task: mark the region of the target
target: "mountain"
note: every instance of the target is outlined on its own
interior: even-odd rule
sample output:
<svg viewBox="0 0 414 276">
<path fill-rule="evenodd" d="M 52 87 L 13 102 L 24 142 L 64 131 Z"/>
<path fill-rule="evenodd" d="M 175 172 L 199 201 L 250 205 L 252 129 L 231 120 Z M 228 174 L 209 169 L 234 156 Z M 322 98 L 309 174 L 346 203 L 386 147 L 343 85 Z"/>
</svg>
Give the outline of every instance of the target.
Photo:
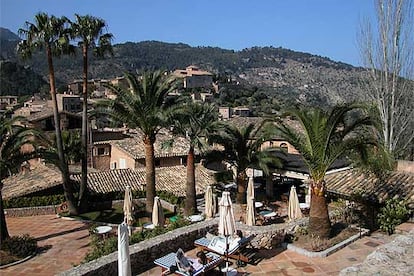
<svg viewBox="0 0 414 276">
<path fill-rule="evenodd" d="M 5 28 L 0 27 L 0 56 L 2 60 L 5 59 L 14 58 L 15 56 L 15 48 L 20 39 L 16 34 Z"/>
<path fill-rule="evenodd" d="M 92 58 L 89 71 L 91 78 L 110 78 L 121 75 L 126 71 L 134 71 L 146 68 L 173 70 L 179 68 L 184 68 L 189 65 L 196 65 L 215 74 L 218 80 L 222 81 L 221 85 L 225 91 L 231 91 L 245 95 L 245 100 L 234 101 L 233 105 L 242 104 L 252 105 L 258 96 L 265 102 L 270 100 L 276 103 L 292 103 L 299 102 L 310 105 L 332 105 L 339 102 L 366 99 L 360 84 L 363 74 L 363 70 L 344 63 L 332 61 L 328 58 L 282 48 L 268 47 L 255 47 L 238 51 L 223 49 L 215 47 L 194 47 L 181 43 L 167 43 L 155 41 L 145 41 L 136 43 L 130 42 L 114 45 L 114 55 L 106 58 Z M 55 60 L 56 77 L 60 83 L 67 83 L 81 78 L 82 65 L 80 52 L 77 56 L 65 56 Z M 38 73 L 47 76 L 47 65 L 43 52 L 34 56 L 32 60 L 23 62 L 12 55 L 9 59 L 32 68 Z M 14 38 L 8 32 L 4 31 L 8 37 Z M 4 41 L 2 30 L 0 40 Z M 231 84 L 225 82 L 230 79 L 232 80 Z"/>
<path fill-rule="evenodd" d="M 0 36 L 1 40 L 14 41 L 20 41 L 20 37 L 11 31 L 5 28 L 1 27 L 0 28 Z"/>
</svg>

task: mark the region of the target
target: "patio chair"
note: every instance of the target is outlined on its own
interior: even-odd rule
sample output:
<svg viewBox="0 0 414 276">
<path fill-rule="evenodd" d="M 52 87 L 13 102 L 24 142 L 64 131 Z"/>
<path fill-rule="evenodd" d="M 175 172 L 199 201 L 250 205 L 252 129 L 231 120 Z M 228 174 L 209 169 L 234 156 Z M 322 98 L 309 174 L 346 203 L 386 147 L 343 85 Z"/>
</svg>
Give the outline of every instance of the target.
<svg viewBox="0 0 414 276">
<path fill-rule="evenodd" d="M 180 270 L 179 267 L 182 263 L 177 262 L 177 253 L 173 252 L 155 260 L 154 263 L 162 268 L 162 275 L 173 274 L 188 276 L 189 275 L 202 275 L 206 272 L 215 268 L 219 265 L 224 261 L 223 257 L 217 254 L 210 252 L 209 251 L 206 255 L 209 261 L 204 265 L 200 265 L 198 269 L 193 269 L 190 271 L 186 272 L 186 269 Z M 191 264 L 191 259 L 187 261 Z"/>
<path fill-rule="evenodd" d="M 227 255 L 225 245 L 219 242 L 214 243 L 214 239 L 220 240 L 224 240 L 224 237 L 220 237 L 216 236 L 211 239 L 204 237 L 198 239 L 194 241 L 194 245 L 198 248 L 205 251 L 210 252 L 224 256 L 236 260 L 239 266 L 243 263 L 251 263 L 256 252 L 253 248 L 246 247 L 251 244 L 250 243 L 254 236 L 252 235 L 248 237 L 242 237 L 236 242 L 230 238 L 227 241 L 229 245 Z"/>
</svg>

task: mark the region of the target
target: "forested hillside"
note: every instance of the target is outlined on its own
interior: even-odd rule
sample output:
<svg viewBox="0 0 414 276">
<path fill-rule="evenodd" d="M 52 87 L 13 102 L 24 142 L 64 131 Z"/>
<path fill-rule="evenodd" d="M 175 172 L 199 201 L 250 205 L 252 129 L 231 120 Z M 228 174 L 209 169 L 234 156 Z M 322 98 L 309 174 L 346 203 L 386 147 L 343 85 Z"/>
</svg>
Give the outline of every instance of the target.
<svg viewBox="0 0 414 276">
<path fill-rule="evenodd" d="M 130 42 L 114 45 L 114 55 L 100 59 L 92 58 L 90 69 L 90 78 L 109 78 L 120 76 L 126 71 L 133 71 L 145 69 L 163 69 L 172 70 L 194 64 L 215 74 L 220 83 L 222 95 L 217 100 L 229 105 L 260 105 L 261 101 L 268 104 L 270 99 L 271 105 L 299 103 L 311 105 L 331 105 L 338 102 L 365 99 L 365 95 L 360 85 L 362 70 L 347 64 L 333 61 L 327 58 L 282 48 L 268 47 L 255 47 L 238 51 L 228 50 L 215 47 L 193 47 L 180 43 L 166 43 L 154 41 Z M 63 84 L 81 78 L 81 54 L 73 56 L 65 56 L 59 59 L 55 59 L 56 76 L 59 83 Z M 2 52 L 13 53 L 7 56 L 7 60 L 14 61 L 21 65 L 29 66 L 42 76 L 47 76 L 47 65 L 43 53 L 36 54 L 31 61 L 21 61 L 11 49 L 3 49 L 2 43 Z M 225 102 L 226 99 L 234 98 L 232 102 Z"/>
</svg>

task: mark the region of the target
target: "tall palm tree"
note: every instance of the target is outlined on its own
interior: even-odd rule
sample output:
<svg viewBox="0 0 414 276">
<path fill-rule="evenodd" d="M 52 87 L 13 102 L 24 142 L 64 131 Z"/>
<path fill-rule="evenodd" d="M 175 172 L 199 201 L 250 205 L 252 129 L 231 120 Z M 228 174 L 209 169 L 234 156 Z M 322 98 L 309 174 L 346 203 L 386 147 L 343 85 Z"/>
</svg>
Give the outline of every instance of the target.
<svg viewBox="0 0 414 276">
<path fill-rule="evenodd" d="M 136 76 L 126 72 L 125 76 L 131 88 L 125 89 L 110 84 L 107 86 L 116 96 L 116 100 L 104 100 L 100 102 L 100 107 L 97 113 L 105 113 L 111 120 L 120 124 L 125 124 L 131 128 L 139 128 L 143 133 L 143 141 L 145 145 L 146 188 L 146 209 L 148 213 L 152 212 L 155 194 L 155 168 L 154 145 L 157 133 L 165 125 L 167 120 L 166 113 L 171 107 L 166 104 L 166 99 L 168 94 L 176 89 L 177 83 L 175 77 L 166 76 L 163 71 L 158 70 L 153 72 L 143 72 L 142 76 Z"/>
<path fill-rule="evenodd" d="M 88 95 L 88 53 L 89 49 L 93 49 L 93 53 L 97 56 L 102 56 L 107 52 L 112 53 L 112 47 L 111 42 L 113 35 L 109 33 L 105 33 L 106 25 L 105 21 L 99 18 L 88 15 L 82 16 L 75 13 L 75 22 L 71 22 L 71 34 L 73 39 L 78 40 L 78 46 L 82 49 L 83 67 L 83 98 L 82 121 L 82 130 L 81 139 L 82 143 L 81 150 L 82 157 L 81 168 L 81 179 L 79 195 L 79 207 L 82 212 L 87 206 L 87 188 L 86 190 L 87 182 L 87 167 L 88 137 L 87 133 L 88 127 L 87 103 Z"/>
<path fill-rule="evenodd" d="M 373 143 L 372 132 L 367 131 L 367 127 L 374 124 L 372 119 L 364 113 L 364 109 L 361 105 L 353 104 L 339 105 L 328 111 L 314 108 L 310 109 L 295 109 L 287 111 L 287 115 L 291 116 L 297 120 L 301 127 L 300 131 L 295 130 L 291 125 L 282 122 L 277 127 L 283 137 L 290 143 L 300 152 L 305 163 L 309 170 L 311 198 L 309 225 L 309 232 L 323 238 L 329 237 L 331 227 L 326 198 L 326 188 L 324 178 L 327 171 L 332 164 L 339 158 L 344 157 L 354 149 L 361 150 L 369 144 Z"/>
<path fill-rule="evenodd" d="M 69 53 L 73 49 L 69 43 L 69 38 L 68 19 L 65 17 L 58 18 L 54 16 L 50 16 L 45 13 L 35 14 L 35 23 L 25 22 L 25 29 L 19 29 L 18 34 L 24 38 L 18 45 L 18 51 L 23 58 L 30 58 L 34 51 L 44 49 L 46 54 L 48 64 L 50 91 L 53 107 L 55 134 L 56 132 L 56 141 L 59 158 L 60 166 L 62 173 L 64 193 L 67 201 L 69 210 L 71 214 L 77 214 L 78 212 L 73 193 L 73 188 L 70 181 L 68 165 L 64 156 L 59 114 L 57 105 L 55 76 L 54 71 L 53 56 L 60 56 L 65 53 Z"/>
<path fill-rule="evenodd" d="M 3 180 L 12 174 L 17 172 L 23 162 L 28 160 L 34 156 L 32 153 L 26 153 L 22 151 L 22 146 L 24 145 L 33 143 L 34 131 L 21 125 L 22 119 L 21 117 L 7 118 L 5 114 L 1 114 L 0 117 L 0 226 L 1 230 L 0 237 L 0 244 L 2 244 L 3 240 L 9 237 L 9 236 L 4 213 L 2 197 Z"/>
<path fill-rule="evenodd" d="M 240 128 L 230 124 L 223 124 L 221 130 L 215 132 L 209 136 L 210 143 L 215 143 L 223 146 L 225 150 L 212 150 L 207 156 L 208 159 L 220 159 L 229 163 L 236 168 L 236 176 L 237 192 L 236 203 L 246 203 L 246 198 L 247 178 L 246 169 L 250 167 L 257 167 L 263 170 L 263 172 L 268 176 L 271 167 L 280 167 L 281 165 L 280 160 L 272 153 L 272 149 L 261 149 L 262 144 L 267 140 L 265 135 L 262 132 L 263 124 L 256 128 L 254 123 L 252 123 L 247 126 Z"/>
<path fill-rule="evenodd" d="M 191 215 L 197 212 L 196 198 L 195 173 L 195 149 L 202 151 L 207 148 L 207 135 L 211 132 L 214 125 L 218 120 L 218 113 L 215 107 L 211 105 L 195 103 L 188 103 L 174 112 L 172 120 L 173 132 L 174 136 L 183 137 L 189 142 L 189 148 L 187 156 L 187 172 L 186 189 L 185 212 L 186 215 Z"/>
</svg>

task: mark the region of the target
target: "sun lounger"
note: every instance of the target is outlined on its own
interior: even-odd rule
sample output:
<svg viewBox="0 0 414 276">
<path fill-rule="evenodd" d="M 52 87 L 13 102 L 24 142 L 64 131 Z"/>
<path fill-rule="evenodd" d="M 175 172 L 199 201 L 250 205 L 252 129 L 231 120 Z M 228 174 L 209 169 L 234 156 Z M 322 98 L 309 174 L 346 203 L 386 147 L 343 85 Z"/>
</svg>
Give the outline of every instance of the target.
<svg viewBox="0 0 414 276">
<path fill-rule="evenodd" d="M 155 260 L 154 263 L 162 268 L 162 275 L 170 274 L 185 275 L 190 275 L 183 272 L 179 271 L 177 267 L 176 266 L 176 253 L 170 253 L 168 254 Z M 198 269 L 193 271 L 191 275 L 203 275 L 205 271 L 206 272 L 212 269 L 213 269 L 223 262 L 225 260 L 220 255 L 210 252 L 206 254 L 210 261 L 207 264 L 203 265 Z M 171 270 L 172 266 L 173 267 L 174 267 L 178 270 L 172 271 Z"/>
<path fill-rule="evenodd" d="M 243 237 L 235 244 L 230 240 L 228 240 L 229 245 L 228 250 L 227 257 L 239 261 L 246 263 L 250 263 L 256 252 L 252 249 L 247 248 L 254 236 L 250 236 L 248 237 Z M 194 241 L 194 245 L 200 249 L 222 255 L 222 256 L 226 255 L 225 249 L 224 251 L 222 246 L 216 247 L 212 245 L 211 240 L 206 238 L 207 237 L 203 237 Z"/>
</svg>

